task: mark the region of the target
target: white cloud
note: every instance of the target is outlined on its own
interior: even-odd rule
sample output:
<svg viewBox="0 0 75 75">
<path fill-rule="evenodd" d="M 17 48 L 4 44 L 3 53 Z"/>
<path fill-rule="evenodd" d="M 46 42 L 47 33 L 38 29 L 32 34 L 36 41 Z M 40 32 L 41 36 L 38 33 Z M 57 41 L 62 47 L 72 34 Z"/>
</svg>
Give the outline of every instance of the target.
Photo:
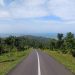
<svg viewBox="0 0 75 75">
<path fill-rule="evenodd" d="M 4 0 L 0 0 L 0 5 L 4 6 Z"/>
<path fill-rule="evenodd" d="M 25 4 L 28 5 L 33 5 L 31 6 L 36 5 L 41 5 L 45 3 L 47 1 L 45 0 L 41 1 L 43 0 L 25 0 Z"/>
<path fill-rule="evenodd" d="M 25 22 L 21 21 L 23 22 L 17 21 L 13 21 L 11 25 L 10 24 L 10 23 L 5 24 L 1 24 L 0 27 L 0 33 L 50 33 L 48 32 L 56 33 L 61 32 L 59 33 L 73 32 L 75 33 L 75 23 L 68 24 L 67 22 L 65 25 L 65 23 L 53 21 L 40 21 L 39 23 L 39 20 L 33 21 L 35 20 L 30 21 L 28 20 Z"/>
<path fill-rule="evenodd" d="M 48 14 L 49 13 L 45 10 L 47 9 L 43 7 L 43 3 L 44 4 L 46 0 L 41 1 L 43 0 L 26 0 L 24 1 L 20 2 L 22 3 L 16 2 L 16 1 L 11 4 L 11 6 L 9 6 L 10 10 L 11 13 L 13 17 L 20 18 L 34 17 L 47 16 Z"/>
<path fill-rule="evenodd" d="M 51 15 L 55 15 L 59 17 L 64 20 L 75 20 L 75 8 L 74 10 L 75 6 L 75 0 L 16 0 L 12 1 L 14 0 L 10 1 L 6 0 L 7 1 L 1 0 L 0 1 L 0 5 L 4 5 L 2 6 L 8 10 L 5 10 L 5 12 L 8 11 L 9 13 L 10 15 L 11 13 L 11 17 L 18 18 L 25 18 L 29 17 L 27 18 L 32 17 L 39 17 Z M 6 7 L 6 2 L 8 4 Z"/>
<path fill-rule="evenodd" d="M 4 10 L 0 10 L 0 18 L 9 18 L 10 17 L 10 13 L 9 12 Z"/>
<path fill-rule="evenodd" d="M 46 16 L 47 14 L 47 12 L 45 11 L 46 10 L 41 7 L 40 8 L 36 7 L 37 8 L 29 7 L 28 8 L 22 7 L 18 8 L 20 7 L 16 8 L 13 8 L 13 10 L 10 9 L 12 16 L 12 17 L 19 18 L 24 18 L 33 17 L 31 18 L 35 17 Z M 42 9 L 42 10 L 41 11 L 41 9 Z"/>
<path fill-rule="evenodd" d="M 11 31 L 12 27 L 11 29 L 12 26 L 7 24 L 1 24 L 0 27 L 0 33 L 12 33 L 12 29 Z"/>
<path fill-rule="evenodd" d="M 72 20 L 75 19 L 75 8 L 74 10 L 75 6 L 75 0 L 49 0 L 48 5 L 49 11 L 54 15 L 61 17 L 63 20 L 72 19 Z"/>
<path fill-rule="evenodd" d="M 7 1 L 7 5 L 3 0 L 0 0 L 0 19 L 4 18 L 4 19 L 8 18 L 12 20 L 14 18 L 18 19 L 19 18 L 25 18 L 25 20 L 28 19 L 27 22 L 19 22 L 20 20 L 15 21 L 17 20 L 14 21 L 16 22 L 11 21 L 7 22 L 3 21 L 5 22 L 4 24 L 0 24 L 0 32 L 4 32 L 2 31 L 7 32 L 5 31 L 10 32 L 20 32 L 18 31 L 23 32 L 66 32 L 70 31 L 75 32 L 74 27 L 75 29 L 75 8 L 74 10 L 75 6 L 75 0 L 17 0 L 11 1 L 8 3 Z M 58 21 L 55 19 L 53 20 L 52 18 L 52 20 L 48 18 L 48 20 L 38 19 L 38 18 L 46 16 L 49 16 L 50 18 L 50 15 L 56 16 L 64 20 L 61 22 L 62 21 Z M 6 23 L 8 24 L 4 26 L 5 23 Z M 36 21 L 36 17 L 38 17 L 37 19 Z M 31 19 L 31 21 L 28 20 Z M 33 17 L 33 21 L 32 19 Z"/>
</svg>

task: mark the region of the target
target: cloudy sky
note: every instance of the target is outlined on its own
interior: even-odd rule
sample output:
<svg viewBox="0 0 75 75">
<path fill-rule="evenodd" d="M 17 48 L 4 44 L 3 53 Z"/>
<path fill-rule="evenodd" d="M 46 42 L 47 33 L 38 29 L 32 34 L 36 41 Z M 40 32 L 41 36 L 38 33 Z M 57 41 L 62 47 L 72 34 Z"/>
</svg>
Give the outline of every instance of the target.
<svg viewBox="0 0 75 75">
<path fill-rule="evenodd" d="M 0 0 L 0 33 L 56 33 L 61 32 L 65 33 L 67 32 L 71 32 L 75 33 L 75 0 Z"/>
</svg>

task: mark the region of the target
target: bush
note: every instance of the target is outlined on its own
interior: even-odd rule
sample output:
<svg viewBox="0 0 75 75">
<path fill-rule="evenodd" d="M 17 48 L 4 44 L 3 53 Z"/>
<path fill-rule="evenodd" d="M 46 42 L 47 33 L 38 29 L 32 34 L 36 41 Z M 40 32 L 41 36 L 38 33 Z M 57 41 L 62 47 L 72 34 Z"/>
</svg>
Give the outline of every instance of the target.
<svg viewBox="0 0 75 75">
<path fill-rule="evenodd" d="M 75 50 L 72 50 L 71 53 L 74 58 L 75 56 Z"/>
<path fill-rule="evenodd" d="M 67 54 L 68 52 L 68 50 L 64 49 L 59 50 L 64 54 Z"/>
</svg>

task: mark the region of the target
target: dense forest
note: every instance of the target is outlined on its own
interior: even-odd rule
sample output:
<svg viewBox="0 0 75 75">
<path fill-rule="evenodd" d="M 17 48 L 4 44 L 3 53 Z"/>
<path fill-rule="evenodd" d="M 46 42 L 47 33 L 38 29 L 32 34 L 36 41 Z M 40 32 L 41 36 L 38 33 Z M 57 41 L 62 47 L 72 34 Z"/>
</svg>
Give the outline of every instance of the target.
<svg viewBox="0 0 75 75">
<path fill-rule="evenodd" d="M 20 51 L 27 50 L 27 49 L 32 47 L 33 48 L 39 48 L 43 50 L 43 49 L 47 49 L 51 50 L 60 51 L 65 54 L 68 53 L 73 54 L 71 55 L 75 57 L 75 38 L 73 33 L 69 32 L 64 36 L 64 34 L 60 33 L 57 34 L 57 38 L 56 39 L 52 38 L 54 39 L 50 38 L 39 37 L 33 36 L 17 36 L 19 37 L 15 36 L 11 36 L 4 38 L 0 38 L 0 55 L 4 53 L 7 53 L 13 51 L 15 47 L 15 50 Z"/>
</svg>

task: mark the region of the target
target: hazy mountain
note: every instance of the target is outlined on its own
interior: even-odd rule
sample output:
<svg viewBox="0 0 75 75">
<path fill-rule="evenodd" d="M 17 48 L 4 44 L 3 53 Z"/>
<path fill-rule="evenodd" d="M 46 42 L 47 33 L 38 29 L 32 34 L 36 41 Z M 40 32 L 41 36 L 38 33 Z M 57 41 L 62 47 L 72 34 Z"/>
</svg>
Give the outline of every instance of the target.
<svg viewBox="0 0 75 75">
<path fill-rule="evenodd" d="M 32 34 L 34 33 L 30 34 L 18 34 L 18 33 L 6 34 L 2 33 L 4 34 L 0 33 L 0 37 L 4 37 L 13 36 L 22 36 L 26 35 L 26 36 L 30 35 L 42 37 L 49 38 L 56 38 L 57 36 L 57 34 L 55 33 L 40 33 Z"/>
</svg>

